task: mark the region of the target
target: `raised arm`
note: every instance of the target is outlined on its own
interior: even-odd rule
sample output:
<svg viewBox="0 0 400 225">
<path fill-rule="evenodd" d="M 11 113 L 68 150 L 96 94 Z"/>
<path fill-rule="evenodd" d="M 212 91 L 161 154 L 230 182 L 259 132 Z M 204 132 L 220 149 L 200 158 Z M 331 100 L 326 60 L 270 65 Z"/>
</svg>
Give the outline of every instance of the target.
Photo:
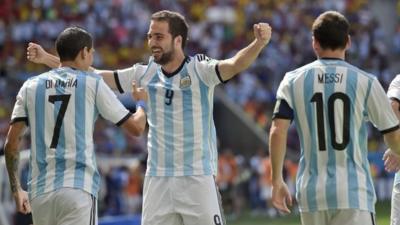
<svg viewBox="0 0 400 225">
<path fill-rule="evenodd" d="M 30 42 L 27 48 L 27 59 L 32 62 L 35 63 L 39 64 L 43 64 L 51 68 L 56 68 L 60 66 L 60 59 L 56 56 L 49 53 L 45 51 L 41 45 L 31 42 Z M 114 76 L 114 72 L 109 70 L 98 70 L 90 66 L 90 70 L 102 76 L 106 84 L 113 90 L 118 90 L 116 85 Z"/>
<path fill-rule="evenodd" d="M 229 80 L 237 74 L 246 69 L 251 65 L 258 56 L 262 49 L 267 45 L 270 40 L 271 36 L 271 27 L 266 23 L 259 23 L 253 25 L 253 29 L 255 38 L 253 42 L 252 42 L 246 47 L 237 52 L 236 55 L 231 58 L 223 60 L 218 63 L 218 67 L 221 77 L 223 81 Z"/>
<path fill-rule="evenodd" d="M 17 209 L 20 212 L 26 214 L 31 211 L 27 192 L 22 189 L 20 183 L 20 179 L 18 174 L 19 156 L 19 148 L 20 140 L 25 128 L 25 121 L 20 121 L 12 124 L 10 126 L 7 136 L 4 148 L 6 165 L 8 173 L 11 190 L 16 203 Z"/>
</svg>

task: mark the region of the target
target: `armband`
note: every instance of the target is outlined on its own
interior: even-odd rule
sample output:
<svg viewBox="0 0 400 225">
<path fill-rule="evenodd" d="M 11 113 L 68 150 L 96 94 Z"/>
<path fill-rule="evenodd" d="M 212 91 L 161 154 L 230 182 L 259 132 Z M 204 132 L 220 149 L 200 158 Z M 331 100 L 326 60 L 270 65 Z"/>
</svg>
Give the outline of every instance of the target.
<svg viewBox="0 0 400 225">
<path fill-rule="evenodd" d="M 141 107 L 147 114 L 147 104 L 144 100 L 140 100 L 136 102 L 136 108 L 137 108 Z"/>
</svg>

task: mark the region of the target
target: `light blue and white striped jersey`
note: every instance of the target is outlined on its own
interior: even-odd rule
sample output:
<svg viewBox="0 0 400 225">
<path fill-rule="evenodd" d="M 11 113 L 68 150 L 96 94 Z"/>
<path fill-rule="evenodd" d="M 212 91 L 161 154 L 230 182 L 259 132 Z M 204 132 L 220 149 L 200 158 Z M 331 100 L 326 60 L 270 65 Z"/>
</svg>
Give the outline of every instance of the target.
<svg viewBox="0 0 400 225">
<path fill-rule="evenodd" d="M 100 179 L 97 169 L 94 149 L 93 136 L 94 123 L 100 113 L 106 119 L 116 124 L 120 124 L 128 118 L 130 113 L 119 101 L 111 90 L 105 83 L 101 77 L 91 73 L 73 69 L 66 67 L 51 70 L 27 80 L 19 91 L 12 115 L 12 123 L 16 121 L 25 121 L 29 124 L 31 136 L 31 144 L 30 167 L 28 181 L 28 191 L 31 199 L 42 194 L 64 187 L 69 187 L 81 189 L 97 197 Z"/>
<path fill-rule="evenodd" d="M 400 103 L 400 75 L 397 75 L 392 81 L 389 87 L 387 94 L 388 98 L 392 99 L 393 98 L 397 101 L 399 101 Z M 395 175 L 394 183 L 395 185 L 400 183 L 400 172 L 397 172 Z"/>
<path fill-rule="evenodd" d="M 213 103 L 214 87 L 220 82 L 219 73 L 216 65 L 218 61 L 209 58 L 203 55 L 196 55 L 192 57 L 187 57 L 180 67 L 173 74 L 166 74 L 157 63 L 150 58 L 148 65 L 135 64 L 132 68 L 117 71 L 115 79 L 121 93 L 131 91 L 131 84 L 133 80 L 140 86 L 145 88 L 149 94 L 147 118 L 149 126 L 148 143 L 148 156 L 146 176 L 176 176 L 199 175 L 216 175 L 217 169 L 217 159 L 216 132 L 213 117 Z"/>
<path fill-rule="evenodd" d="M 296 185 L 296 197 L 299 203 L 300 212 L 312 212 L 330 209 L 344 209 L 351 208 L 374 212 L 376 198 L 367 158 L 368 154 L 367 139 L 367 129 L 366 122 L 369 121 L 383 133 L 398 129 L 398 121 L 393 111 L 383 89 L 375 77 L 339 59 L 320 59 L 293 71 L 287 73 L 283 79 L 277 91 L 277 102 L 274 114 L 279 115 L 282 102 L 292 109 L 294 118 L 301 143 L 301 153 Z"/>
</svg>

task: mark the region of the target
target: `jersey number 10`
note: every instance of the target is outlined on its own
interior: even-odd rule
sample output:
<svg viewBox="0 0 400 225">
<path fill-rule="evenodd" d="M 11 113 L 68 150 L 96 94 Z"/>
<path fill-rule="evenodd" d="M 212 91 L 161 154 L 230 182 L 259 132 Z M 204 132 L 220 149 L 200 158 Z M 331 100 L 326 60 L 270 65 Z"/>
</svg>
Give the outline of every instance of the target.
<svg viewBox="0 0 400 225">
<path fill-rule="evenodd" d="M 332 147 L 336 150 L 344 150 L 348 144 L 350 139 L 350 131 L 349 133 L 350 125 L 350 119 L 349 121 L 350 113 L 350 101 L 349 97 L 345 94 L 340 92 L 336 92 L 331 95 L 328 99 L 328 108 L 327 112 L 331 137 L 331 141 Z M 316 92 L 311 99 L 311 102 L 315 102 L 316 104 L 317 125 L 318 139 L 319 151 L 326 151 L 325 130 L 324 107 L 324 102 L 323 96 L 321 92 Z M 339 112 L 335 111 L 335 101 L 342 101 L 343 105 L 343 111 L 342 113 L 343 117 L 342 138 L 342 142 L 340 143 L 336 140 L 335 119 L 335 114 Z"/>
</svg>

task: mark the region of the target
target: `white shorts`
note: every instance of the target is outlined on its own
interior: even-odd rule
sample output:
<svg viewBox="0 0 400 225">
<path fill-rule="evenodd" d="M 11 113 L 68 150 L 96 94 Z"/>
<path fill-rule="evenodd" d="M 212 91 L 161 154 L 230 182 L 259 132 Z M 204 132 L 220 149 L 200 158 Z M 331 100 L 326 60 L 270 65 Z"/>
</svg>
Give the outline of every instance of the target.
<svg viewBox="0 0 400 225">
<path fill-rule="evenodd" d="M 66 188 L 62 188 L 52 192 L 47 193 L 34 198 L 31 202 L 33 224 L 38 225 L 97 225 L 97 212 L 96 199 L 90 194 L 80 189 Z"/>
<path fill-rule="evenodd" d="M 226 225 L 221 206 L 220 196 L 216 186 L 215 181 L 213 176 L 190 176 L 168 177 L 156 177 L 146 176 L 144 183 L 143 205 L 142 220 L 142 225 L 195 225 L 199 224 L 204 225 Z"/>
<path fill-rule="evenodd" d="M 398 184 L 393 187 L 391 203 L 391 221 L 390 225 L 400 225 L 400 184 Z"/>
<path fill-rule="evenodd" d="M 301 213 L 301 221 L 303 225 L 376 225 L 375 219 L 375 215 L 369 211 L 365 211 L 356 209 L 338 209 L 336 210 L 325 210 L 314 212 L 305 212 Z"/>
</svg>

